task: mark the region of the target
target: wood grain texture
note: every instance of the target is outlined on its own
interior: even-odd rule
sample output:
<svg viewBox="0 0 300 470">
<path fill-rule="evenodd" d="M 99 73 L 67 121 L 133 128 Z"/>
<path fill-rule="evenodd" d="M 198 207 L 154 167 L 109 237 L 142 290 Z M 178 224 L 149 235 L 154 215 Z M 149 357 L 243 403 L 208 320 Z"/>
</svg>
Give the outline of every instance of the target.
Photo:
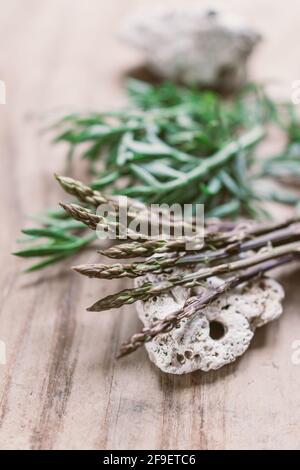
<svg viewBox="0 0 300 470">
<path fill-rule="evenodd" d="M 7 349 L 7 365 L 0 365 L 0 449 L 232 449 L 247 449 L 300 448 L 300 367 L 291 363 L 292 342 L 300 337 L 300 311 L 299 272 L 284 271 L 282 280 L 287 292 L 284 317 L 278 322 L 259 330 L 249 352 L 234 364 L 214 373 L 195 373 L 180 378 L 162 374 L 150 363 L 144 350 L 116 363 L 114 357 L 120 343 L 139 327 L 133 307 L 100 314 L 85 313 L 85 308 L 113 286 L 98 281 L 85 279 L 68 271 L 69 263 L 39 275 L 21 275 L 24 261 L 13 258 L 9 253 L 16 248 L 15 240 L 21 227 L 29 223 L 26 215 L 56 202 L 63 195 L 51 177 L 54 170 L 63 172 L 65 148 L 49 146 L 48 137 L 40 134 L 42 122 L 34 116 L 47 114 L 55 109 L 116 106 L 123 100 L 122 85 L 125 71 L 139 62 L 138 56 L 118 41 L 115 36 L 119 23 L 126 13 L 142 3 L 137 0 L 25 0 L 0 1 L 0 78 L 7 84 L 7 105 L 0 105 L 0 221 L 1 264 L 0 277 L 0 340 L 5 341 Z M 228 1 L 226 7 L 244 15 L 264 32 L 267 38 L 252 62 L 252 75 L 259 78 L 279 78 L 286 82 L 288 92 L 292 81 L 300 78 L 298 55 L 300 5 L 297 1 L 287 0 L 284 4 L 270 0 Z M 96 254 L 91 251 L 79 260 L 95 260 Z M 113 291 L 125 283 L 116 282 Z"/>
</svg>

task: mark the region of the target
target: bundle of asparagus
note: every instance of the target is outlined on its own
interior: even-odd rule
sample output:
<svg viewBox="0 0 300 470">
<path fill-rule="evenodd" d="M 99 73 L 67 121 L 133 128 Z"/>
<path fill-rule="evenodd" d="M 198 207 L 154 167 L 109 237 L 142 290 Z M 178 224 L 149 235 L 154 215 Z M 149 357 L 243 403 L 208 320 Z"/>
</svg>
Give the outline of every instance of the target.
<svg viewBox="0 0 300 470">
<path fill-rule="evenodd" d="M 144 301 L 167 292 L 177 286 L 192 287 L 199 286 L 204 280 L 217 275 L 223 277 L 223 282 L 215 288 L 188 299 L 183 307 L 173 312 L 162 320 L 157 320 L 149 327 L 145 327 L 122 345 L 119 357 L 129 354 L 158 335 L 172 329 L 184 319 L 200 313 L 202 309 L 229 291 L 277 267 L 299 259 L 300 249 L 300 215 L 284 221 L 265 224 L 222 222 L 214 219 L 205 222 L 205 235 L 204 244 L 194 249 L 193 253 L 185 251 L 184 239 L 157 240 L 146 237 L 120 243 L 100 252 L 107 257 L 120 260 L 141 257 L 143 261 L 134 261 L 130 263 L 98 264 L 87 264 L 73 267 L 76 271 L 91 278 L 106 279 L 127 278 L 137 278 L 149 273 L 166 275 L 165 279 L 159 283 L 146 282 L 137 287 L 123 290 L 115 294 L 107 296 L 93 304 L 87 311 L 101 311 L 120 307 L 140 300 Z M 98 191 L 70 178 L 56 176 L 58 181 L 66 192 L 74 196 L 82 205 L 61 203 L 65 212 L 77 221 L 86 225 L 92 230 L 96 230 L 98 224 L 110 230 L 110 220 L 96 214 L 93 209 L 108 200 L 115 202 L 114 197 L 106 198 Z M 198 268 L 187 275 L 183 268 L 194 265 Z M 148 211 L 144 205 L 143 210 Z"/>
</svg>

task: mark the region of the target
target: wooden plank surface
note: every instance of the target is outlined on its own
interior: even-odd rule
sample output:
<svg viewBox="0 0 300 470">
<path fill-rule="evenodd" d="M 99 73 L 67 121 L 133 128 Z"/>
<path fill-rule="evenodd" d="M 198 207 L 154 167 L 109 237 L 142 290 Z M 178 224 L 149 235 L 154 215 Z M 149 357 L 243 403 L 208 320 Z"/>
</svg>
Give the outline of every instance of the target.
<svg viewBox="0 0 300 470">
<path fill-rule="evenodd" d="M 126 70 L 138 63 L 139 56 L 119 42 L 115 36 L 122 18 L 143 2 L 136 0 L 25 0 L 0 0 L 0 77 L 7 85 L 7 105 L 0 105 L 0 212 L 1 216 L 0 325 L 0 339 L 7 344 L 7 364 L 0 367 L 0 449 L 140 449 L 296 448 L 300 448 L 300 366 L 292 365 L 292 342 L 300 338 L 300 311 L 299 273 L 288 271 L 281 277 L 287 292 L 284 316 L 280 321 L 258 331 L 249 352 L 234 364 L 213 373 L 194 373 L 188 376 L 179 377 L 163 375 L 150 363 L 144 350 L 116 363 L 114 357 L 120 343 L 140 326 L 133 308 L 99 314 L 85 313 L 85 307 L 112 287 L 98 281 L 88 280 L 68 271 L 70 263 L 38 275 L 22 275 L 23 261 L 10 256 L 21 227 L 29 223 L 25 216 L 54 203 L 63 196 L 51 177 L 54 170 L 63 172 L 65 148 L 50 146 L 47 136 L 40 134 L 42 123 L 36 116 L 44 116 L 57 109 L 116 106 L 123 100 L 122 83 Z M 300 78 L 297 46 L 300 37 L 299 22 L 300 6 L 298 1 L 275 2 L 270 0 L 232 1 L 213 1 L 245 16 L 265 33 L 266 39 L 252 62 L 252 75 L 258 78 L 284 80 L 287 94 L 292 81 Z M 91 251 L 80 259 L 95 261 L 96 254 Z M 122 284 L 115 282 L 114 291 Z"/>
</svg>

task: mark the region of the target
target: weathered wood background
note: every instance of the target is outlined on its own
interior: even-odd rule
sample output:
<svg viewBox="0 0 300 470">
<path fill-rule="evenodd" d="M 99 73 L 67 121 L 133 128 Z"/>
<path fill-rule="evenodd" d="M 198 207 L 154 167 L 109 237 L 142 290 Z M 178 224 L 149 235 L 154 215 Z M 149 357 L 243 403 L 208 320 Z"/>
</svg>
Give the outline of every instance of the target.
<svg viewBox="0 0 300 470">
<path fill-rule="evenodd" d="M 127 70 L 139 63 L 139 57 L 116 39 L 116 32 L 122 17 L 142 3 L 155 4 L 136 0 L 9 0 L 0 0 L 0 79 L 7 83 L 7 105 L 0 105 L 0 139 L 1 177 L 0 184 L 1 236 L 0 303 L 1 307 L 0 338 L 7 345 L 7 364 L 0 367 L 0 448 L 35 449 L 136 449 L 140 448 L 163 449 L 300 448 L 300 366 L 292 365 L 292 342 L 300 338 L 300 305 L 299 273 L 286 273 L 282 279 L 287 292 L 284 317 L 279 321 L 259 331 L 248 353 L 234 364 L 214 373 L 196 373 L 183 377 L 168 376 L 161 373 L 150 363 L 144 350 L 118 363 L 113 358 L 121 342 L 139 327 L 133 307 L 101 314 L 86 313 L 84 308 L 110 288 L 109 284 L 89 280 L 67 271 L 70 263 L 38 275 L 21 275 L 24 261 L 10 256 L 21 227 L 30 223 L 25 216 L 55 202 L 63 196 L 51 177 L 54 169 L 63 172 L 65 148 L 50 146 L 46 135 L 40 133 L 43 122 L 38 119 L 57 109 L 76 107 L 105 107 L 118 104 L 123 98 L 122 83 Z M 252 62 L 252 77 L 283 80 L 288 95 L 292 81 L 300 78 L 299 53 L 297 49 L 300 37 L 300 6 L 298 1 L 251 0 L 242 2 L 238 0 L 218 3 L 243 15 L 260 28 L 266 38 Z M 97 256 L 92 250 L 83 259 L 94 260 Z M 115 283 L 115 290 L 122 284 Z"/>
</svg>

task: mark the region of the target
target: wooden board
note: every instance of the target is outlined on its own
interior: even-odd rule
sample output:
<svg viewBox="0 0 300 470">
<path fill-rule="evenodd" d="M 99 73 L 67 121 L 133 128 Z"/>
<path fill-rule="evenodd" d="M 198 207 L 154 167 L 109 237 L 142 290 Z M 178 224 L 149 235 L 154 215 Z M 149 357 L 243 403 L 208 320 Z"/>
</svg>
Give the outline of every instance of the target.
<svg viewBox="0 0 300 470">
<path fill-rule="evenodd" d="M 0 1 L 0 77 L 7 85 L 7 104 L 0 106 L 0 212 L 1 216 L 0 325 L 0 340 L 6 343 L 7 363 L 0 366 L 0 449 L 211 449 L 300 448 L 300 367 L 292 363 L 292 342 L 300 338 L 300 303 L 299 274 L 288 271 L 281 277 L 287 293 L 284 318 L 258 332 L 248 353 L 234 364 L 214 373 L 197 373 L 181 377 L 163 375 L 150 363 L 144 350 L 117 363 L 113 358 L 121 342 L 140 326 L 133 308 L 99 314 L 86 313 L 84 308 L 113 286 L 85 279 L 67 270 L 71 262 L 39 275 L 21 275 L 25 261 L 11 257 L 20 228 L 31 222 L 25 216 L 57 202 L 63 195 L 51 177 L 54 170 L 64 172 L 65 147 L 51 147 L 48 135 L 40 133 L 45 117 L 59 109 L 117 106 L 124 98 L 122 86 L 125 72 L 140 61 L 138 55 L 117 40 L 116 35 L 121 19 L 141 3 L 137 0 L 25 0 Z M 298 55 L 300 2 L 288 0 L 283 4 L 269 0 L 226 1 L 226 7 L 244 15 L 265 33 L 266 39 L 252 62 L 252 75 L 258 78 L 283 80 L 288 95 L 292 81 L 300 78 Z M 95 260 L 98 256 L 91 250 L 81 260 Z M 120 289 L 121 283 L 116 282 L 112 290 Z"/>
</svg>

